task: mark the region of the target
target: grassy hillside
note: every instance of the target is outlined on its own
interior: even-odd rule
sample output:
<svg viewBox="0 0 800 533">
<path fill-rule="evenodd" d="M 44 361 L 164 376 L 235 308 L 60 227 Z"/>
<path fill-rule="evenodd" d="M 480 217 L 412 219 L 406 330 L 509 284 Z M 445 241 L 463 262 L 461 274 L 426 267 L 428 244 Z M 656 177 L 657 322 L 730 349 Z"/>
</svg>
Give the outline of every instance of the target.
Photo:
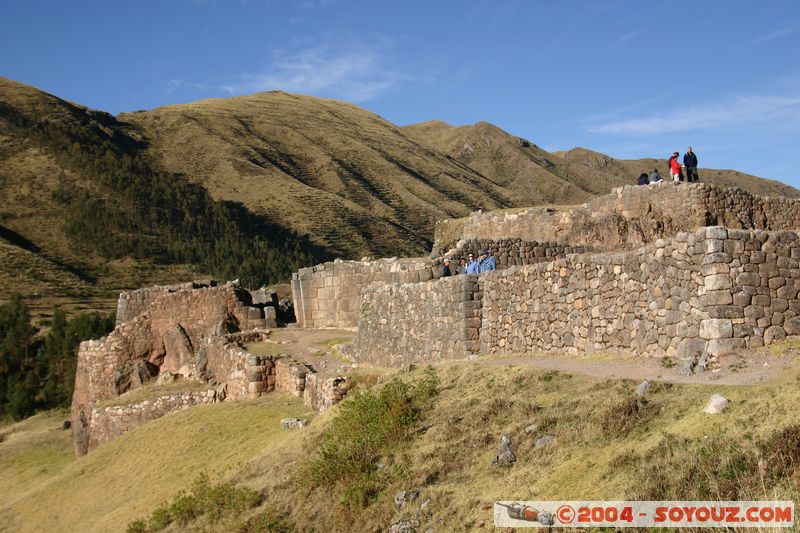
<svg viewBox="0 0 800 533">
<path fill-rule="evenodd" d="M 599 173 L 622 175 L 626 178 L 625 184 L 633 184 L 638 176 L 644 172 L 650 173 L 655 167 L 663 177 L 669 178 L 667 160 L 648 158 L 637 160 L 617 160 L 603 154 L 582 148 L 576 148 L 568 151 L 556 152 L 552 154 L 562 159 L 569 166 Z M 739 187 L 754 194 L 764 196 L 777 196 L 800 197 L 800 191 L 790 186 L 778 181 L 751 175 L 734 170 L 711 169 L 700 167 L 699 172 L 701 181 L 728 187 Z"/>
<path fill-rule="evenodd" d="M 447 530 L 491 530 L 491 502 L 498 499 L 796 499 L 800 494 L 800 414 L 794 407 L 800 399 L 800 371 L 795 364 L 778 382 L 744 386 L 654 384 L 644 402 L 633 398 L 635 383 L 623 380 L 603 380 L 522 366 L 495 366 L 477 362 L 440 366 L 438 393 L 420 408 L 404 432 L 377 433 L 401 420 L 408 411 L 393 408 L 371 422 L 377 398 L 339 406 L 301 431 L 277 431 L 278 418 L 303 412 L 296 402 L 275 394 L 259 401 L 197 408 L 168 416 L 129 433 L 80 460 L 70 458 L 65 433 L 55 429 L 60 417 L 39 416 L 7 429 L 0 447 L 0 474 L 19 490 L 0 491 L 4 521 L 20 531 L 58 527 L 68 530 L 122 531 L 133 518 L 148 518 L 157 504 L 171 505 L 178 490 L 189 489 L 197 471 L 206 468 L 214 479 L 227 479 L 258 491 L 262 502 L 252 510 L 215 522 L 204 515 L 184 527 L 167 530 L 258 531 L 257 521 L 308 531 L 384 530 L 399 518 L 416 518 L 422 531 L 430 526 Z M 327 485 L 309 481 L 309 466 L 320 458 L 320 446 L 342 430 L 365 433 L 365 439 L 340 438 L 337 442 L 367 470 L 353 470 Z M 490 466 L 502 434 L 509 434 L 518 461 L 508 468 Z M 700 412 L 712 393 L 721 393 L 733 402 L 722 416 Z M 374 456 L 352 443 L 380 435 L 386 445 Z M 395 492 L 418 487 L 420 495 L 399 511 L 394 504 Z M 407 383 L 421 383 L 425 370 L 399 374 Z M 556 440 L 538 448 L 536 441 L 547 434 Z M 353 493 L 371 486 L 354 505 Z M 325 463 L 336 467 L 335 453 Z M 371 390 L 380 391 L 387 378 Z"/>
<path fill-rule="evenodd" d="M 215 201 L 202 186 L 190 182 L 182 176 L 159 169 L 145 153 L 147 144 L 136 128 L 105 113 L 79 106 L 11 80 L 0 78 L 0 176 L 3 182 L 0 212 L 1 236 L 9 242 L 64 267 L 86 280 L 104 277 L 114 283 L 117 263 L 126 260 L 167 265 L 184 265 L 225 278 L 241 277 L 247 285 L 286 280 L 293 270 L 327 257 L 326 252 L 271 219 L 251 213 L 239 203 Z M 23 283 L 17 290 L 32 292 Z M 60 288 L 46 283 L 55 293 Z M 2 287 L 4 293 L 15 289 Z"/>
<path fill-rule="evenodd" d="M 566 151 L 549 153 L 529 141 L 512 135 L 486 122 L 463 126 L 451 126 L 439 120 L 406 126 L 403 128 L 422 142 L 473 168 L 489 178 L 513 190 L 525 205 L 582 203 L 592 195 L 606 194 L 614 187 L 634 183 L 640 174 L 658 168 L 661 174 L 668 176 L 666 160 L 647 159 L 637 160 L 617 160 L 603 154 L 582 148 Z M 767 196 L 800 196 L 800 191 L 783 183 L 730 170 L 717 170 L 700 168 L 701 180 L 718 185 L 740 187 L 752 193 Z"/>
<path fill-rule="evenodd" d="M 147 152 L 161 167 L 205 186 L 214 198 L 237 201 L 255 211 L 278 219 L 284 227 L 291 227 L 338 254 L 353 258 L 365 255 L 421 255 L 429 249 L 435 220 L 463 215 L 477 209 L 492 209 L 519 204 L 511 191 L 425 145 L 387 121 L 356 106 L 339 101 L 277 92 L 266 92 L 243 97 L 209 100 L 120 115 L 120 119 L 140 127 L 150 143 Z"/>
</svg>

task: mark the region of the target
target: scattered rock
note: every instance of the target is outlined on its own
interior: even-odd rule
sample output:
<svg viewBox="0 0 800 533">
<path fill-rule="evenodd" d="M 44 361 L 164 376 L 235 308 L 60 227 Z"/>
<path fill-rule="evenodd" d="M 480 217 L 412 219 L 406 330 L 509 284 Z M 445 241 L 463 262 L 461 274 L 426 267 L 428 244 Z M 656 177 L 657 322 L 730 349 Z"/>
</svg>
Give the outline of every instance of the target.
<svg viewBox="0 0 800 533">
<path fill-rule="evenodd" d="M 62 430 L 67 430 L 71 429 L 71 421 L 69 420 L 65 420 L 62 424 Z"/>
<path fill-rule="evenodd" d="M 536 432 L 538 428 L 538 424 L 531 424 L 525 428 L 525 432 L 528 434 L 530 434 Z"/>
<path fill-rule="evenodd" d="M 646 380 L 639 384 L 636 388 L 634 392 L 635 396 L 639 398 L 644 398 L 651 386 L 651 383 Z"/>
<path fill-rule="evenodd" d="M 177 376 L 171 372 L 166 370 L 159 374 L 156 380 L 155 385 L 162 385 L 172 383 L 176 381 Z"/>
<path fill-rule="evenodd" d="M 547 445 L 554 443 L 556 439 L 554 436 L 550 435 L 546 435 L 536 440 L 534 444 L 535 448 L 540 448 Z"/>
<path fill-rule="evenodd" d="M 786 332 L 783 327 L 777 326 L 770 326 L 765 330 L 764 335 L 764 344 L 767 345 L 777 342 L 785 340 L 786 336 Z"/>
<path fill-rule="evenodd" d="M 417 529 L 420 524 L 418 520 L 414 519 L 404 519 L 390 525 L 388 529 L 388 533 L 416 533 Z"/>
<path fill-rule="evenodd" d="M 703 410 L 704 413 L 711 414 L 719 414 L 726 410 L 729 405 L 730 405 L 730 401 L 721 395 L 717 394 L 712 395 L 707 404 Z"/>
<path fill-rule="evenodd" d="M 419 494 L 419 489 L 415 488 L 406 490 L 402 490 L 396 493 L 394 500 L 395 500 L 395 505 L 398 510 L 403 508 L 406 504 L 417 498 Z"/>
<path fill-rule="evenodd" d="M 286 418 L 281 420 L 281 426 L 286 429 L 298 429 L 306 427 L 308 424 L 308 419 L 290 418 Z"/>
<path fill-rule="evenodd" d="M 511 448 L 511 440 L 509 436 L 504 434 L 501 439 L 500 450 L 497 456 L 493 459 L 491 464 L 495 466 L 511 466 L 516 460 L 516 456 Z"/>
</svg>

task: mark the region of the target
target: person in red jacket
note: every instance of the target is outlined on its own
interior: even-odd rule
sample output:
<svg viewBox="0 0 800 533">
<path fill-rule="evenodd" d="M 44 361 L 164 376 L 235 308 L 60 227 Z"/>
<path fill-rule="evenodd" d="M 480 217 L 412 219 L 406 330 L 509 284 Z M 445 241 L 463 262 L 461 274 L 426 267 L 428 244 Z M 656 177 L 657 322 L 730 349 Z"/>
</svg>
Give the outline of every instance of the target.
<svg viewBox="0 0 800 533">
<path fill-rule="evenodd" d="M 672 176 L 673 182 L 677 182 L 682 181 L 681 165 L 678 161 L 679 156 L 679 152 L 674 152 L 672 156 L 669 160 L 669 164 L 670 174 Z"/>
</svg>

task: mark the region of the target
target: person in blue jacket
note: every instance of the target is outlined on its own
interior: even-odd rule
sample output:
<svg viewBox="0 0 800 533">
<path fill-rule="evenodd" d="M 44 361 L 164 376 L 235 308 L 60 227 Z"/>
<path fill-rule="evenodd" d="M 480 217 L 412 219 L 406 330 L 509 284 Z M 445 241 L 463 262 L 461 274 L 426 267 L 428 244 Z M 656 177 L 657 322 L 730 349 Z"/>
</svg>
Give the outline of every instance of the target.
<svg viewBox="0 0 800 533">
<path fill-rule="evenodd" d="M 488 249 L 484 249 L 480 251 L 479 268 L 479 272 L 482 273 L 492 270 L 496 270 L 496 262 L 493 256 L 490 255 Z"/>
<path fill-rule="evenodd" d="M 466 274 L 478 274 L 480 271 L 479 263 L 475 260 L 474 256 L 471 252 L 468 256 Z"/>
</svg>

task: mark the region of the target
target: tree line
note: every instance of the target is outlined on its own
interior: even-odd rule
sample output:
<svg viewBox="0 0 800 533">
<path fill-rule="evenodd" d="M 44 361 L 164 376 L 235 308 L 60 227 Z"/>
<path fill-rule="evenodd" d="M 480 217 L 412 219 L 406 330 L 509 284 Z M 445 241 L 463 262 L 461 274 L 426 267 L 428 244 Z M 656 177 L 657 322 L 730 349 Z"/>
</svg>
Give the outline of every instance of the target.
<svg viewBox="0 0 800 533">
<path fill-rule="evenodd" d="M 68 320 L 64 311 L 58 308 L 54 311 L 49 330 L 42 336 L 32 322 L 28 307 L 19 295 L 13 295 L 7 304 L 0 305 L 0 418 L 22 419 L 40 410 L 70 406 L 75 380 L 78 347 L 81 341 L 102 337 L 114 329 L 115 313 L 104 315 L 97 313 L 82 313 Z"/>
</svg>

